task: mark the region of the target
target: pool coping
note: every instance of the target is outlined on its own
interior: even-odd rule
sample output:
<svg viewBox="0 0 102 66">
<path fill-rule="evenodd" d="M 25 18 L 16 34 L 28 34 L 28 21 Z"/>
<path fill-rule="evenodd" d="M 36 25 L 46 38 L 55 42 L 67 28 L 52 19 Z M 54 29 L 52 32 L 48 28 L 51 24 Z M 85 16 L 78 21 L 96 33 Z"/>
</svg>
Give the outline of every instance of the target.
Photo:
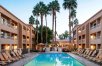
<svg viewBox="0 0 102 66">
<path fill-rule="evenodd" d="M 67 54 L 69 55 L 74 59 L 85 66 L 87 66 L 87 65 L 76 58 L 72 56 L 68 53 Z"/>
<path fill-rule="evenodd" d="M 90 66 L 86 64 L 86 63 L 92 63 L 92 65 L 91 66 L 101 66 L 99 64 L 93 62 L 86 59 L 85 58 L 79 56 L 72 53 L 66 53 L 69 54 L 72 57 L 79 61 L 79 62 L 83 63 L 85 66 Z M 77 58 L 79 57 L 80 59 Z M 85 62 L 87 62 L 85 63 Z"/>
<path fill-rule="evenodd" d="M 83 65 L 86 66 L 84 63 L 71 56 L 71 55 L 65 52 L 44 52 L 47 53 L 66 53 L 67 54 L 74 59 Z M 36 57 L 41 54 L 42 54 L 44 53 L 39 53 L 30 60 L 23 65 L 23 66 L 30 62 L 31 61 Z"/>
<path fill-rule="evenodd" d="M 37 53 L 34 57 L 24 64 L 23 65 L 23 66 L 30 62 L 31 61 L 40 54 L 42 53 Z"/>
</svg>

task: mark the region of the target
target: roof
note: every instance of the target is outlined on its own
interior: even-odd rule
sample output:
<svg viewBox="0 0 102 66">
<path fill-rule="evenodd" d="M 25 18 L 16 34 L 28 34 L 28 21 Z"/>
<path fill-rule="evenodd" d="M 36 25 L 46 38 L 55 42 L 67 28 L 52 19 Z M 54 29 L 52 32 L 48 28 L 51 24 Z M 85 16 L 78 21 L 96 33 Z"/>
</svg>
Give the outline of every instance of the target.
<svg viewBox="0 0 102 66">
<path fill-rule="evenodd" d="M 0 7 L 6 11 L 10 14 L 17 19 L 22 23 L 25 25 L 28 25 L 26 24 L 20 19 L 13 14 L 1 5 L 0 6 Z"/>
</svg>

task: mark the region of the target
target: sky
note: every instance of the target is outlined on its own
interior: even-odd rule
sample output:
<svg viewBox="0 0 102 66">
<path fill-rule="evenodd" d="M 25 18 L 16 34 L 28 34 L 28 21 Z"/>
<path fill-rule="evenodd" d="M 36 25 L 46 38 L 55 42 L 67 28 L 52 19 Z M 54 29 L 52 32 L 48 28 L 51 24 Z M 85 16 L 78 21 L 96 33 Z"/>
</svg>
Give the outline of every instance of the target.
<svg viewBox="0 0 102 66">
<path fill-rule="evenodd" d="M 23 22 L 28 24 L 29 22 L 29 18 L 32 14 L 32 11 L 34 7 L 38 2 L 39 4 L 39 1 L 43 1 L 46 5 L 47 4 L 52 1 L 54 0 L 0 0 L 0 5 L 1 5 L 11 12 L 12 13 L 23 21 Z M 102 0 L 77 0 L 78 5 L 77 10 L 77 17 L 79 21 L 79 24 L 82 24 L 83 23 L 96 13 L 100 10 L 102 9 Z M 63 4 L 63 0 L 58 0 L 60 4 L 60 11 L 61 12 L 57 13 L 57 33 L 60 34 L 64 32 L 66 29 L 68 32 L 68 10 L 64 10 L 62 4 Z M 52 27 L 52 16 L 50 15 L 49 14 L 47 18 L 48 21 L 48 25 L 51 29 Z M 44 20 L 44 24 L 45 26 L 45 22 Z"/>
</svg>

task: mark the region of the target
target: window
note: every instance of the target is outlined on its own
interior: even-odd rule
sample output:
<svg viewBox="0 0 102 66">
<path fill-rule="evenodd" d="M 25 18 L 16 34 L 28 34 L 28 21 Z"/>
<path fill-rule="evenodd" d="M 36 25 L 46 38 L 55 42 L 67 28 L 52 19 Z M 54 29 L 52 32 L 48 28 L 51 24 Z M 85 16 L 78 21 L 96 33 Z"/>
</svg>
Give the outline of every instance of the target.
<svg viewBox="0 0 102 66">
<path fill-rule="evenodd" d="M 81 40 L 81 36 L 79 36 L 79 40 Z"/>
<path fill-rule="evenodd" d="M 85 35 L 82 35 L 82 39 L 85 39 Z"/>
<path fill-rule="evenodd" d="M 97 26 L 101 25 L 100 24 L 100 18 L 98 18 L 97 21 Z"/>
<path fill-rule="evenodd" d="M 100 38 L 101 32 L 97 32 L 97 38 Z"/>
<path fill-rule="evenodd" d="M 1 31 L 1 38 L 10 38 L 10 33 L 5 31 Z"/>
<path fill-rule="evenodd" d="M 5 33 L 2 31 L 1 32 L 1 38 L 4 38 Z"/>
<path fill-rule="evenodd" d="M 1 20 L 0 23 L 3 24 L 3 18 L 1 16 Z"/>
</svg>

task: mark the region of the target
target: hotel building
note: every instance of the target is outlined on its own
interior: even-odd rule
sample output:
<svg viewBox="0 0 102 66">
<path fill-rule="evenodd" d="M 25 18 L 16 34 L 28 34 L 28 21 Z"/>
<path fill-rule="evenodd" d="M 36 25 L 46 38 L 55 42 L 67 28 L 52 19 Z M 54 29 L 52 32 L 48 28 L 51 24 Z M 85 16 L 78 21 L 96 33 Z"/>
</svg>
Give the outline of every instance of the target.
<svg viewBox="0 0 102 66">
<path fill-rule="evenodd" d="M 32 49 L 32 48 L 34 44 L 35 33 L 34 30 L 33 26 L 31 25 L 26 24 L 23 22 L 18 18 L 6 9 L 0 5 L 0 51 L 4 50 L 8 50 L 20 48 L 24 49 L 28 48 Z"/>
<path fill-rule="evenodd" d="M 74 27 L 73 30 L 73 41 L 72 41 L 75 47 L 79 48 L 83 48 L 98 49 L 102 49 L 102 10 L 101 10 L 98 12 L 90 18 L 85 22 L 82 24 Z"/>
</svg>

